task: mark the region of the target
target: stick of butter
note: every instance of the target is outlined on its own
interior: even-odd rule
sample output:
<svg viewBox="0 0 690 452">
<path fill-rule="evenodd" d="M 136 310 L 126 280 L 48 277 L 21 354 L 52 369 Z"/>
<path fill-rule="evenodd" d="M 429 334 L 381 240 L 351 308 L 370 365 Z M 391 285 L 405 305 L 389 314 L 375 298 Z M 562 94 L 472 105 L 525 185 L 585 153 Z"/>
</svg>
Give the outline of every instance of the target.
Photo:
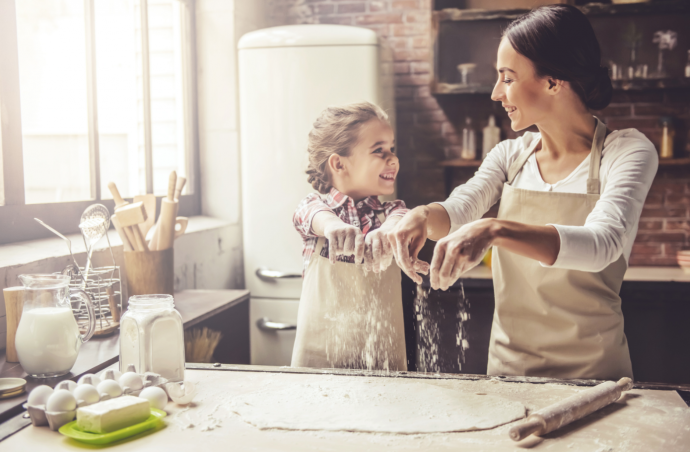
<svg viewBox="0 0 690 452">
<path fill-rule="evenodd" d="M 77 411 L 77 426 L 85 431 L 93 433 L 109 433 L 144 421 L 149 418 L 151 413 L 149 400 L 132 396 L 123 396 L 79 408 Z"/>
</svg>

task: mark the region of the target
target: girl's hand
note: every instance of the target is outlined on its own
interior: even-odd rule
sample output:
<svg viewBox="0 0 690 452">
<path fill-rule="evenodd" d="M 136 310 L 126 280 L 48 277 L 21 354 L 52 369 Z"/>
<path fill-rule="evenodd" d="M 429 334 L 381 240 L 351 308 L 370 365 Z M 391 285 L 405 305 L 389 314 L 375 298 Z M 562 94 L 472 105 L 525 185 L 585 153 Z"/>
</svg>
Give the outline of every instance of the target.
<svg viewBox="0 0 690 452">
<path fill-rule="evenodd" d="M 375 273 L 383 272 L 391 265 L 393 257 L 393 251 L 388 238 L 388 233 L 383 227 L 370 232 L 365 236 L 364 267 L 366 271 L 372 271 Z"/>
<path fill-rule="evenodd" d="M 364 254 L 364 236 L 359 228 L 345 223 L 337 217 L 333 216 L 333 218 L 329 218 L 323 227 L 323 234 L 329 243 L 329 259 L 331 263 L 335 263 L 337 255 L 355 256 L 355 262 L 358 263 L 362 261 Z"/>
<path fill-rule="evenodd" d="M 422 278 L 417 273 L 421 273 L 426 274 L 430 265 L 417 259 L 418 253 L 422 248 L 427 238 L 427 230 L 428 206 L 419 206 L 406 214 L 394 227 L 392 231 L 387 235 L 395 258 L 401 269 L 417 284 L 421 284 Z"/>
<path fill-rule="evenodd" d="M 477 265 L 496 238 L 494 219 L 482 219 L 465 225 L 453 233 L 438 241 L 435 248 L 430 270 L 431 288 L 436 289 L 446 290 L 464 273 Z"/>
</svg>

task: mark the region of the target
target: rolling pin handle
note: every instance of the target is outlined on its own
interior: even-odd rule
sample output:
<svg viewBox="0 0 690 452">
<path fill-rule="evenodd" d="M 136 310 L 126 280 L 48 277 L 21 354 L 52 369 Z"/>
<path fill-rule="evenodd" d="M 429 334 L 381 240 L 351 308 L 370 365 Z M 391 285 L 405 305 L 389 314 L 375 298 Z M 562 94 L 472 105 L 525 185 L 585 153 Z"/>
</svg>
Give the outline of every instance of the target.
<svg viewBox="0 0 690 452">
<path fill-rule="evenodd" d="M 622 392 L 631 390 L 633 387 L 633 381 L 628 377 L 623 377 L 625 378 L 621 378 L 617 383 L 617 386 L 620 387 Z"/>
<path fill-rule="evenodd" d="M 535 434 L 538 435 L 547 428 L 544 419 L 540 416 L 530 415 L 525 421 L 521 422 L 510 428 L 509 433 L 510 438 L 515 441 L 519 441 L 525 438 L 531 434 Z"/>
</svg>

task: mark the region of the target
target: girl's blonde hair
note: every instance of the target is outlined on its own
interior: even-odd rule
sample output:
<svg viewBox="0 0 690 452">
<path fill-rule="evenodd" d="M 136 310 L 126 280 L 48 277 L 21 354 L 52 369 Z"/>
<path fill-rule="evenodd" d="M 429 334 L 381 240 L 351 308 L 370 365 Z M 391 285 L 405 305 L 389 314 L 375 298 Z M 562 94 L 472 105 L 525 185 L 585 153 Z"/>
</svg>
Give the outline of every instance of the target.
<svg viewBox="0 0 690 452">
<path fill-rule="evenodd" d="M 325 194 L 329 192 L 332 186 L 330 174 L 327 169 L 327 162 L 331 155 L 336 154 L 345 157 L 349 155 L 351 150 L 357 143 L 361 126 L 370 120 L 375 118 L 389 124 L 388 115 L 378 106 L 369 102 L 360 102 L 341 106 L 329 107 L 321 113 L 314 123 L 308 137 L 308 145 L 309 163 L 307 171 L 308 181 L 318 192 Z"/>
</svg>

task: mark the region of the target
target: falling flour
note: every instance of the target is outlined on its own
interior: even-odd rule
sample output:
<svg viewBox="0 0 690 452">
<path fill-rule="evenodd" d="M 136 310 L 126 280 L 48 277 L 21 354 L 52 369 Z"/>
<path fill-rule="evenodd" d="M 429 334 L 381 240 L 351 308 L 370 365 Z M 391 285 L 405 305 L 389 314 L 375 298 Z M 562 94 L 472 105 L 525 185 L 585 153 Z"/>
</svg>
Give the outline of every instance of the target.
<svg viewBox="0 0 690 452">
<path fill-rule="evenodd" d="M 417 372 L 428 372 L 455 371 L 451 362 L 443 362 L 442 356 L 455 356 L 457 361 L 457 371 L 462 371 L 462 366 L 465 361 L 465 352 L 470 346 L 466 330 L 466 322 L 471 318 L 468 310 L 470 303 L 465 295 L 464 286 L 461 280 L 460 285 L 461 289 L 456 302 L 439 307 L 436 303 L 432 304 L 429 299 L 430 289 L 425 288 L 421 285 L 417 285 L 414 303 L 417 337 Z M 448 316 L 452 314 L 454 323 L 457 327 L 457 333 L 455 338 L 456 346 L 454 352 L 441 354 L 439 348 L 441 341 L 441 330 L 438 322 Z"/>
<path fill-rule="evenodd" d="M 394 370 L 403 370 L 406 360 L 400 296 L 396 294 L 396 287 L 380 273 L 369 272 L 365 277 L 367 284 L 360 285 L 341 277 L 333 279 L 334 292 L 340 295 L 330 300 L 325 300 L 324 303 L 332 303 L 324 320 L 329 326 L 325 343 L 326 358 L 331 367 L 336 368 L 362 369 L 387 372 Z"/>
</svg>

